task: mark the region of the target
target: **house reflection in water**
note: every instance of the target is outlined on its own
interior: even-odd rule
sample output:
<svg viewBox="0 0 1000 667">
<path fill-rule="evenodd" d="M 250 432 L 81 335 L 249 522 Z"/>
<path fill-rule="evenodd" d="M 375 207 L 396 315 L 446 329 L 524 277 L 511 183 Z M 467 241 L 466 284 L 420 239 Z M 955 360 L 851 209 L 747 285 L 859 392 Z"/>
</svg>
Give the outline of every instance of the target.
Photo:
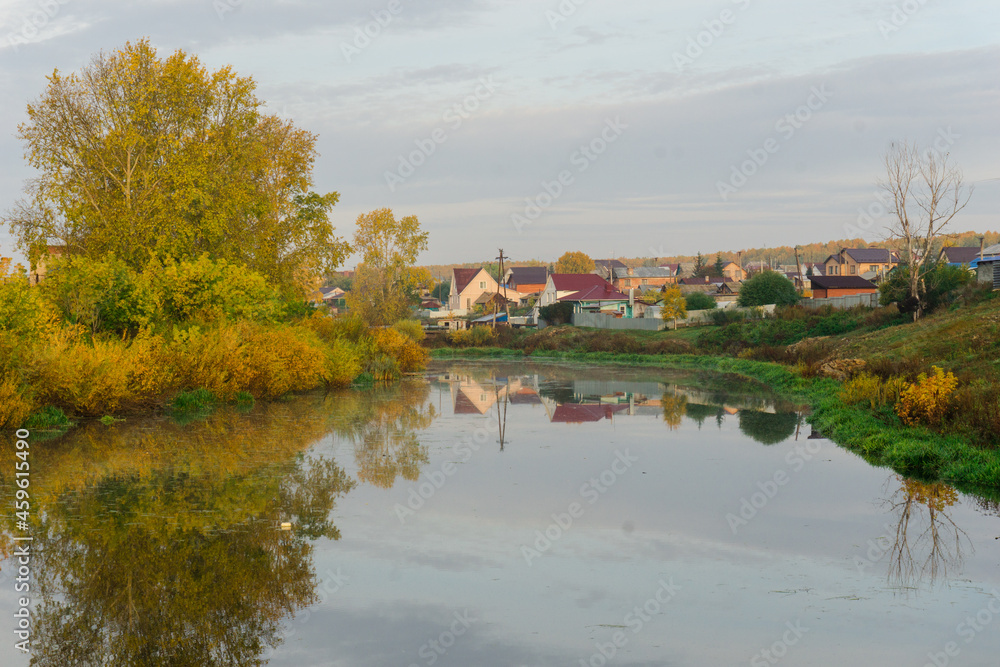
<svg viewBox="0 0 1000 667">
<path fill-rule="evenodd" d="M 501 376 L 454 368 L 431 378 L 441 389 L 441 397 L 450 395 L 454 415 L 492 415 L 494 405 L 503 414 L 498 423 L 502 442 L 507 406 L 541 406 L 550 422 L 565 424 L 590 424 L 604 420 L 614 421 L 615 417 L 649 417 L 663 420 L 671 430 L 678 428 L 685 416 L 693 419 L 700 428 L 706 417 L 713 417 L 720 425 L 726 416 L 739 416 L 741 430 L 754 439 L 767 444 L 779 442 L 792 435 L 799 422 L 799 416 L 789 410 L 788 406 L 779 407 L 770 399 L 758 393 L 733 394 L 654 380 L 640 381 L 597 377 L 585 380 L 563 379 L 538 374 L 508 375 Z"/>
</svg>

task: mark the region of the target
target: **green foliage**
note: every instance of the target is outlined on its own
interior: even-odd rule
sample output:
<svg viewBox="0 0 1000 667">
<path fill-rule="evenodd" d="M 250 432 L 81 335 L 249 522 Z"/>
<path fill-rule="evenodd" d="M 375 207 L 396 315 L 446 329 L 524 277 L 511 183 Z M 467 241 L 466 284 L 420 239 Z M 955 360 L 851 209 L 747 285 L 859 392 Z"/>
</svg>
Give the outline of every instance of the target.
<svg viewBox="0 0 1000 667">
<path fill-rule="evenodd" d="M 40 285 L 41 292 L 65 322 L 82 325 L 94 333 L 103 331 L 134 334 L 140 327 L 149 326 L 161 318 L 160 294 L 149 282 L 141 280 L 138 274 L 124 262 L 111 255 L 100 261 L 93 261 L 80 257 L 51 260 L 46 279 Z"/>
<path fill-rule="evenodd" d="M 39 430 L 63 430 L 71 426 L 72 423 L 61 409 L 57 407 L 49 405 L 31 415 L 23 424 L 24 428 L 34 431 Z"/>
<path fill-rule="evenodd" d="M 571 322 L 573 310 L 573 304 L 570 302 L 558 302 L 539 308 L 539 318 L 552 325 L 567 324 Z"/>
<path fill-rule="evenodd" d="M 744 307 L 762 306 L 772 304 L 780 306 L 795 304 L 799 298 L 791 281 L 781 274 L 773 271 L 765 271 L 755 275 L 743 283 L 738 298 L 738 305 Z"/>
<path fill-rule="evenodd" d="M 922 294 L 924 311 L 929 313 L 944 305 L 951 303 L 962 288 L 975 282 L 974 276 L 964 267 L 950 266 L 945 262 L 925 264 L 922 274 L 922 279 L 927 291 Z M 910 266 L 902 265 L 895 268 L 879 286 L 879 303 L 884 306 L 894 303 L 898 305 L 899 311 L 903 313 L 912 313 L 917 309 L 918 301 L 910 292 Z"/>
<path fill-rule="evenodd" d="M 717 253 L 713 267 L 713 271 L 715 276 L 723 276 L 723 272 L 726 264 L 728 263 L 722 259 L 721 253 Z"/>
<path fill-rule="evenodd" d="M 694 263 L 693 274 L 694 277 L 701 277 L 708 276 L 711 272 L 711 271 L 703 255 L 699 251 L 696 256 Z"/>
<path fill-rule="evenodd" d="M 200 388 L 190 391 L 183 391 L 178 393 L 174 398 L 171 404 L 171 411 L 178 414 L 195 413 L 201 413 L 214 409 L 218 402 L 218 400 L 214 393 L 204 388 Z"/>
<path fill-rule="evenodd" d="M 0 332 L 6 331 L 18 336 L 36 336 L 45 328 L 48 317 L 47 309 L 38 292 L 31 287 L 27 275 L 23 269 L 9 273 L 7 264 L 3 262 L 0 266 Z"/>
<path fill-rule="evenodd" d="M 716 309 L 717 304 L 714 298 L 702 292 L 693 292 L 685 296 L 686 308 L 688 311 L 699 310 L 709 310 Z"/>
</svg>

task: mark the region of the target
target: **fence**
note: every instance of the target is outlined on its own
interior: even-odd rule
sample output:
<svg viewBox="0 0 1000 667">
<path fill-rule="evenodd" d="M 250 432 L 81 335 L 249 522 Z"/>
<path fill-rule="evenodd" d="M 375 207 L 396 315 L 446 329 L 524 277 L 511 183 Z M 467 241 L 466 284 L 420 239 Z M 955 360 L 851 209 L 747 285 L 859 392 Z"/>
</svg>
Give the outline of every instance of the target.
<svg viewBox="0 0 1000 667">
<path fill-rule="evenodd" d="M 617 330 L 641 330 L 658 331 L 664 329 L 666 325 L 660 319 L 646 318 L 617 318 L 611 315 L 592 313 L 572 313 L 572 325 L 577 326 Z"/>
<path fill-rule="evenodd" d="M 878 307 L 879 293 L 872 293 L 870 294 L 860 294 L 837 297 L 804 299 L 799 300 L 799 304 L 806 308 L 813 309 L 818 309 L 824 306 L 830 306 L 836 309 L 847 309 L 859 306 L 872 307 Z"/>
</svg>

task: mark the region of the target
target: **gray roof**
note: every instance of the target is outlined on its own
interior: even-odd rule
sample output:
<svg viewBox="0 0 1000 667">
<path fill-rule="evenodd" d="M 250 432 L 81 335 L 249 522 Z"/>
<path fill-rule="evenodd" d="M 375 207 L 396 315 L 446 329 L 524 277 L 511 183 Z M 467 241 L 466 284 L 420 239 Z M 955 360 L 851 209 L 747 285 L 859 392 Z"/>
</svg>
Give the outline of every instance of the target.
<svg viewBox="0 0 1000 667">
<path fill-rule="evenodd" d="M 996 255 L 1000 254 L 1000 243 L 984 248 L 983 252 L 984 256 Z"/>
<path fill-rule="evenodd" d="M 967 247 L 946 247 L 942 249 L 944 257 L 948 263 L 952 263 L 963 264 L 968 263 L 978 258 L 979 254 L 979 247 L 975 246 Z"/>
<path fill-rule="evenodd" d="M 548 273 L 546 267 L 510 267 L 511 277 L 508 283 L 513 285 L 526 284 L 546 284 Z"/>
<path fill-rule="evenodd" d="M 669 268 L 655 267 L 637 267 L 631 270 L 634 272 L 630 276 L 628 267 L 616 267 L 614 270 L 614 278 L 627 278 L 631 277 L 640 278 L 666 278 L 673 277 L 673 273 Z"/>
<path fill-rule="evenodd" d="M 870 263 L 888 263 L 898 260 L 893 256 L 888 249 L 878 248 L 864 248 L 862 249 L 846 249 L 845 252 L 853 259 L 857 262 Z"/>
</svg>

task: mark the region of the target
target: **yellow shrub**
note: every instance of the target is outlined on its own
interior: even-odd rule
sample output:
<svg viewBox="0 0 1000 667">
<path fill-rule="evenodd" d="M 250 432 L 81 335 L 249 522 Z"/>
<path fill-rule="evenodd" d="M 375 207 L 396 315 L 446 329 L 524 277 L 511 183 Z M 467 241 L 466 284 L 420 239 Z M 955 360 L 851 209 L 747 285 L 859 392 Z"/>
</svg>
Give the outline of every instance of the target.
<svg viewBox="0 0 1000 667">
<path fill-rule="evenodd" d="M 459 329 L 449 333 L 449 341 L 454 345 L 460 347 L 464 347 L 471 344 L 471 331 Z"/>
<path fill-rule="evenodd" d="M 870 408 L 874 409 L 884 405 L 894 405 L 898 402 L 900 395 L 910 385 L 905 379 L 894 376 L 883 382 L 879 377 L 866 372 L 860 372 L 845 384 L 840 394 L 841 399 L 848 404 L 868 403 Z"/>
<path fill-rule="evenodd" d="M 327 385 L 334 387 L 346 387 L 358 376 L 362 369 L 361 354 L 357 347 L 348 341 L 335 340 L 327 344 L 326 363 Z"/>
<path fill-rule="evenodd" d="M 377 329 L 373 332 L 377 353 L 382 353 L 396 361 L 401 372 L 416 372 L 425 368 L 429 357 L 428 352 L 414 340 L 393 328 Z"/>
<path fill-rule="evenodd" d="M 424 339 L 426 334 L 420 322 L 416 320 L 401 320 L 392 325 L 392 328 L 408 337 L 418 343 Z"/>
<path fill-rule="evenodd" d="M 897 414 L 906 424 L 922 423 L 933 426 L 939 425 L 948 410 L 952 393 L 957 386 L 958 380 L 951 372 L 945 373 L 942 369 L 934 366 L 932 375 L 920 374 L 917 381 L 903 391 L 895 408 Z"/>
<path fill-rule="evenodd" d="M 20 391 L 17 382 L 12 378 L 0 378 L 0 429 L 11 429 L 22 425 L 34 410 L 35 406 L 31 400 Z"/>
<path fill-rule="evenodd" d="M 95 416 L 151 406 L 172 383 L 172 375 L 165 366 L 161 338 L 144 334 L 130 342 L 122 339 L 90 340 L 81 335 L 79 328 L 65 327 L 35 345 L 28 371 L 32 383 L 41 404 L 56 405 L 85 416 Z"/>
<path fill-rule="evenodd" d="M 310 329 L 299 326 L 263 326 L 248 322 L 222 324 L 203 330 L 196 327 L 176 332 L 172 353 L 173 363 L 177 368 L 179 387 L 186 389 L 205 388 L 224 400 L 230 400 L 238 391 L 248 391 L 256 398 L 274 398 L 292 391 L 304 391 L 324 385 L 331 377 L 329 350 Z"/>
</svg>

